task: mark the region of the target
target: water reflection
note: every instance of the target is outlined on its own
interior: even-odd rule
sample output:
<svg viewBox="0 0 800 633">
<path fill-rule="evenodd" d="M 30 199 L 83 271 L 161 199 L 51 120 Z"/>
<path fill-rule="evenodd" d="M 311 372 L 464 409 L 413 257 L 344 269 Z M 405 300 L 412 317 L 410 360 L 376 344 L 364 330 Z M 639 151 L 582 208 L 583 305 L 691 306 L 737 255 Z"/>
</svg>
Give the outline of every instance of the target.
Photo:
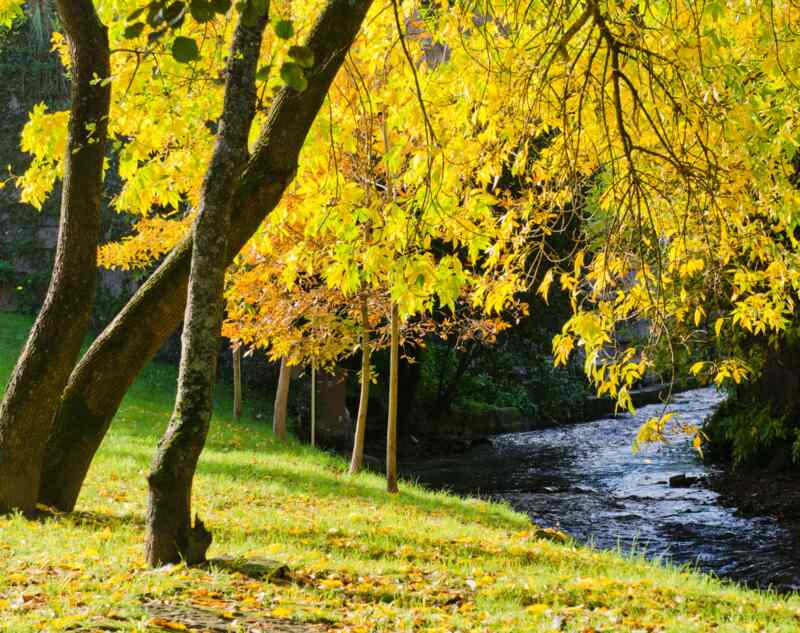
<svg viewBox="0 0 800 633">
<path fill-rule="evenodd" d="M 464 494 L 478 494 L 505 500 L 544 527 L 558 527 L 581 541 L 603 548 L 644 549 L 649 556 L 663 556 L 679 563 L 690 563 L 721 576 L 760 586 L 772 586 L 781 590 L 800 589 L 800 558 L 794 537 L 770 518 L 743 518 L 717 503 L 717 494 L 703 487 L 669 488 L 669 476 L 685 473 L 696 476 L 708 475 L 708 468 L 699 462 L 686 439 L 675 439 L 667 445 L 646 448 L 634 456 L 630 448 L 641 422 L 663 411 L 661 404 L 641 408 L 637 414 L 536 431 L 499 436 L 465 454 L 418 464 L 406 470 L 406 475 L 415 477 L 423 484 Z M 683 421 L 700 423 L 722 399 L 714 389 L 701 389 L 678 394 L 669 408 Z"/>
</svg>

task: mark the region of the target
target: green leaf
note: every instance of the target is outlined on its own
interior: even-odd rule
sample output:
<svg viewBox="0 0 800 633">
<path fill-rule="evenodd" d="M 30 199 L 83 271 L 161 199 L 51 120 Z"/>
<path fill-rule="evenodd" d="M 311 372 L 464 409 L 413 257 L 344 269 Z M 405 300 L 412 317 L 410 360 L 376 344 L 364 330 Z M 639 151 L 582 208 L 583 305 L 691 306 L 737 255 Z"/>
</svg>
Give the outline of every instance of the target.
<svg viewBox="0 0 800 633">
<path fill-rule="evenodd" d="M 706 4 L 704 8 L 704 13 L 708 14 L 715 22 L 724 16 L 724 8 L 723 3 L 718 0 L 714 0 Z"/>
<path fill-rule="evenodd" d="M 171 21 L 170 20 L 169 27 L 174 30 L 178 30 L 183 24 L 185 20 L 186 13 L 184 12 L 176 16 L 178 17 Z"/>
<path fill-rule="evenodd" d="M 142 32 L 145 26 L 144 22 L 137 22 L 127 26 L 124 31 L 123 36 L 127 39 L 133 39 L 139 36 Z"/>
<path fill-rule="evenodd" d="M 215 13 L 224 15 L 229 11 L 232 5 L 231 0 L 211 0 L 210 4 L 211 10 Z"/>
<path fill-rule="evenodd" d="M 213 19 L 215 13 L 210 2 L 207 0 L 193 0 L 190 5 L 189 9 L 193 19 L 198 23 L 205 23 Z"/>
<path fill-rule="evenodd" d="M 256 25 L 260 19 L 266 15 L 268 7 L 267 4 L 267 0 L 247 0 L 243 3 L 240 3 L 240 9 L 242 13 L 242 19 L 244 24 L 251 27 Z"/>
<path fill-rule="evenodd" d="M 277 37 L 281 39 L 290 39 L 294 34 L 294 29 L 292 21 L 284 19 L 280 19 L 273 23 L 273 27 Z"/>
<path fill-rule="evenodd" d="M 191 38 L 183 36 L 179 36 L 175 38 L 172 47 L 172 55 L 179 63 L 187 63 L 199 59 L 199 49 L 195 40 Z"/>
<path fill-rule="evenodd" d="M 271 65 L 260 66 L 255 76 L 256 80 L 260 80 L 261 81 L 266 80 L 269 76 L 271 69 Z"/>
<path fill-rule="evenodd" d="M 163 21 L 163 2 L 154 2 L 149 5 L 146 20 L 149 25 L 153 27 L 157 26 L 161 22 Z"/>
<path fill-rule="evenodd" d="M 307 69 L 312 67 L 314 64 L 314 53 L 308 46 L 291 46 L 288 51 L 288 55 L 292 58 L 302 67 Z"/>
<path fill-rule="evenodd" d="M 144 12 L 147 8 L 146 5 L 145 7 L 141 7 L 137 9 L 130 14 L 128 15 L 127 20 L 128 22 L 132 22 L 138 19 Z"/>
<path fill-rule="evenodd" d="M 304 91 L 307 88 L 308 84 L 303 68 L 298 64 L 294 62 L 286 62 L 281 66 L 280 75 L 285 84 L 294 89 L 300 92 Z"/>
<path fill-rule="evenodd" d="M 176 21 L 182 16 L 185 9 L 185 3 L 180 1 L 178 2 L 174 2 L 165 8 L 164 12 L 164 16 L 165 20 L 171 24 Z"/>
</svg>

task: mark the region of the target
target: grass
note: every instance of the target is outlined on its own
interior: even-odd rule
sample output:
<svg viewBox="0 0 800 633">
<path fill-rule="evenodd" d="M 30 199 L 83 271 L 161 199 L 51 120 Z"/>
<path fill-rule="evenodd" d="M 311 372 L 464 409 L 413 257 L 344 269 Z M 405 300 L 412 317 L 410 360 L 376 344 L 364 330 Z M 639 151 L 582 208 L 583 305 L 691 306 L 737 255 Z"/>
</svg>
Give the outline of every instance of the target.
<svg viewBox="0 0 800 633">
<path fill-rule="evenodd" d="M 503 505 L 453 497 L 404 483 L 398 496 L 386 496 L 382 479 L 369 473 L 348 477 L 343 460 L 297 443 L 277 443 L 264 422 L 251 417 L 236 425 L 229 417 L 230 397 L 222 388 L 207 448 L 202 458 L 194 492 L 194 507 L 215 535 L 210 554 L 274 558 L 290 567 L 289 579 L 279 582 L 258 581 L 230 571 L 173 566 L 152 571 L 143 566 L 143 521 L 147 495 L 145 477 L 155 444 L 166 424 L 174 397 L 175 372 L 170 366 L 151 365 L 130 391 L 91 470 L 75 513 L 33 521 L 14 515 L 0 518 L 0 630 L 13 631 L 184 630 L 180 619 L 152 618 L 144 608 L 148 600 L 203 607 L 246 631 L 243 622 L 265 616 L 320 623 L 335 631 L 664 631 L 685 633 L 692 631 L 797 631 L 800 627 L 800 598 L 746 590 L 692 571 L 549 539 L 523 516 Z M 0 371 L 8 373 L 30 325 L 29 318 L 0 314 Z"/>
</svg>

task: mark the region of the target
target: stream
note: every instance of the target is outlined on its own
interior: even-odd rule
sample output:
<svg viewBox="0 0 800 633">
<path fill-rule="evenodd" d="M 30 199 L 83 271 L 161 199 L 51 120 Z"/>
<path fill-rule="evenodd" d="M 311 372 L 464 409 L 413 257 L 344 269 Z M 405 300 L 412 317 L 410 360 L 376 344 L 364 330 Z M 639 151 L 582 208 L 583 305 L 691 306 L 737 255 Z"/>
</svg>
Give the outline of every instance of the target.
<svg viewBox="0 0 800 633">
<path fill-rule="evenodd" d="M 800 590 L 800 543 L 773 519 L 767 517 L 745 518 L 717 502 L 718 495 L 701 484 L 686 488 L 670 488 L 668 478 L 679 473 L 703 478 L 713 471 L 701 463 L 686 438 L 674 438 L 667 444 L 646 447 L 634 455 L 631 447 L 638 428 L 647 419 L 664 411 L 663 404 L 641 407 L 634 416 L 626 414 L 613 418 L 492 437 L 490 442 L 455 456 L 427 461 L 410 466 L 404 474 L 429 487 L 506 501 L 542 527 L 557 527 L 582 542 L 601 548 L 643 552 L 650 558 L 663 558 L 678 564 L 687 563 L 707 572 L 753 586 L 772 587 L 781 591 Z M 668 408 L 676 413 L 676 418 L 697 424 L 710 414 L 723 398 L 715 389 L 709 387 L 676 394 Z"/>
</svg>

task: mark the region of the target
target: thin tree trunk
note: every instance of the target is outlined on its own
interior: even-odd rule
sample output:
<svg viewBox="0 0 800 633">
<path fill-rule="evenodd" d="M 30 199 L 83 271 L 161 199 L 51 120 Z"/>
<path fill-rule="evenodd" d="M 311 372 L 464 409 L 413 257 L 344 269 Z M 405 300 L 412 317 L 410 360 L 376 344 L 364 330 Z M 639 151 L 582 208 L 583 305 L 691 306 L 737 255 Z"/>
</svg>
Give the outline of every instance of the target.
<svg viewBox="0 0 800 633">
<path fill-rule="evenodd" d="M 371 354 L 367 299 L 366 295 L 362 295 L 361 302 L 362 336 L 362 357 L 360 393 L 355 435 L 352 456 L 349 470 L 349 474 L 355 474 L 360 471 L 363 465 L 364 446 L 368 409 L 370 382 L 370 358 Z"/>
<path fill-rule="evenodd" d="M 241 365 L 241 360 L 242 356 L 241 351 L 241 345 L 237 345 L 233 350 L 233 377 L 234 395 L 233 416 L 235 421 L 240 421 L 242 409 L 242 388 Z"/>
<path fill-rule="evenodd" d="M 316 376 L 317 374 L 316 361 L 312 359 L 311 383 L 310 388 L 311 392 L 310 413 L 310 443 L 313 448 L 316 444 Z"/>
<path fill-rule="evenodd" d="M 69 43 L 71 66 L 71 109 L 61 202 L 59 232 L 54 267 L 46 298 L 8 384 L 0 410 L 0 512 L 17 509 L 29 514 L 35 509 L 46 446 L 61 395 L 80 352 L 80 347 L 88 328 L 95 293 L 97 269 L 96 255 L 99 236 L 103 162 L 105 153 L 111 88 L 109 83 L 93 80 L 110 76 L 107 30 L 97 17 L 91 0 L 58 0 L 57 9 Z"/>
<path fill-rule="evenodd" d="M 226 84 L 222 117 L 212 158 L 205 177 L 199 210 L 193 229 L 194 241 L 182 340 L 182 350 L 175 407 L 170 423 L 160 443 L 148 477 L 149 499 L 146 523 L 147 527 L 146 558 L 152 567 L 185 559 L 190 564 L 203 561 L 210 541 L 209 534 L 197 519 L 193 529 L 191 521 L 191 491 L 196 465 L 205 443 L 213 408 L 212 393 L 221 338 L 224 280 L 227 263 L 227 240 L 230 224 L 232 194 L 247 160 L 247 143 L 256 103 L 255 78 L 263 32 L 268 19 L 266 13 L 251 27 L 243 15 L 239 18 L 226 71 Z"/>
<path fill-rule="evenodd" d="M 48 448 L 39 499 L 64 511 L 73 510 L 90 464 L 106 433 L 123 397 L 137 375 L 181 322 L 185 305 L 192 241 L 190 236 L 173 250 L 117 316 L 94 342 L 73 372 L 63 395 Z M 329 0 L 306 43 L 313 52 L 317 65 L 307 73 L 308 87 L 301 93 L 285 87 L 276 97 L 254 153 L 233 196 L 233 208 L 227 258 L 230 262 L 280 200 L 283 192 L 293 177 L 299 153 L 308 131 L 359 29 L 372 0 Z"/>
<path fill-rule="evenodd" d="M 399 358 L 399 317 L 397 304 L 393 302 L 391 313 L 390 373 L 390 383 L 389 394 L 387 436 L 386 461 L 387 491 L 391 493 L 398 493 L 397 472 L 397 413 Z"/>
<path fill-rule="evenodd" d="M 288 364 L 287 358 L 283 357 L 281 360 L 278 383 L 274 405 L 273 424 L 273 432 L 280 440 L 285 441 L 287 438 L 287 419 L 288 397 L 291 375 L 291 368 Z"/>
</svg>

